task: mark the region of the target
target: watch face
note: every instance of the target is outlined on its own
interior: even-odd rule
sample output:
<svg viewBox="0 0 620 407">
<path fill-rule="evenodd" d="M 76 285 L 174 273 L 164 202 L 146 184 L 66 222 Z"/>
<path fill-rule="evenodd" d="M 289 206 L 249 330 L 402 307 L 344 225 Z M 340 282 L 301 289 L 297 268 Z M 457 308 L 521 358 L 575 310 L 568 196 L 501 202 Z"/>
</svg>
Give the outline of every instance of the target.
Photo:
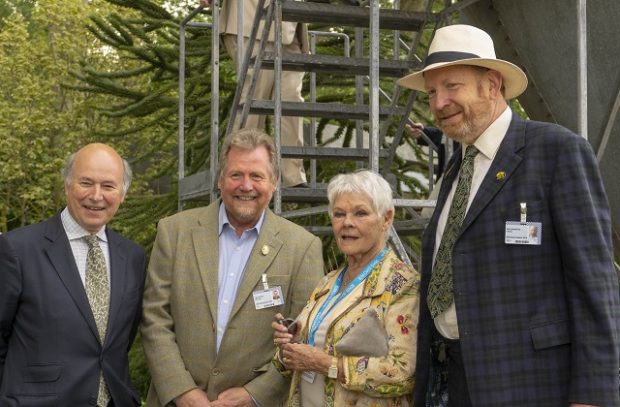
<svg viewBox="0 0 620 407">
<path fill-rule="evenodd" d="M 331 365 L 328 369 L 328 375 L 326 375 L 330 378 L 335 379 L 338 377 L 338 366 L 337 364 L 338 360 L 335 356 L 332 360 L 332 364 Z"/>
</svg>

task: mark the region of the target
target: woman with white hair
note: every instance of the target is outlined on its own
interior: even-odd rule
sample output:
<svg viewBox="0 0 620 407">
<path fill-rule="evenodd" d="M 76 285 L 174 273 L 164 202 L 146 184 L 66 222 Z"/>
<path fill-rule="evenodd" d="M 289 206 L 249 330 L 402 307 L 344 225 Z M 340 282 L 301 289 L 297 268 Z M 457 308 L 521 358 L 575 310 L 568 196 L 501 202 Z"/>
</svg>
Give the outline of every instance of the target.
<svg viewBox="0 0 620 407">
<path fill-rule="evenodd" d="M 410 397 L 415 382 L 414 377 L 420 274 L 400 260 L 387 243 L 389 229 L 393 222 L 394 212 L 391 188 L 385 180 L 371 171 L 363 170 L 358 172 L 336 175 L 328 185 L 329 214 L 336 243 L 346 258 L 346 264 L 325 276 L 314 290 L 308 303 L 294 322 L 277 313 L 274 322 L 274 343 L 279 347 L 273 362 L 283 375 L 293 375 L 287 406 L 319 407 L 362 406 L 384 407 L 411 406 Z"/>
</svg>

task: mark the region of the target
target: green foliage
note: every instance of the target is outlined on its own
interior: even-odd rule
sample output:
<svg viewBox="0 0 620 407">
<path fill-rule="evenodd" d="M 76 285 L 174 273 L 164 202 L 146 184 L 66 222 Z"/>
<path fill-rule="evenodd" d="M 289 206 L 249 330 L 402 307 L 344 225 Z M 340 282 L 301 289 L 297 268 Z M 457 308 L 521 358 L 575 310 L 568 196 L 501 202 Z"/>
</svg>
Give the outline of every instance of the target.
<svg viewBox="0 0 620 407">
<path fill-rule="evenodd" d="M 62 185 L 59 175 L 65 156 L 87 138 L 90 129 L 98 124 L 96 119 L 84 108 L 90 98 L 81 94 L 69 95 L 60 84 L 72 66 L 77 67 L 80 60 L 84 59 L 91 45 L 83 33 L 88 8 L 82 0 L 68 0 L 61 3 L 48 0 L 43 0 L 36 3 L 22 1 L 1 3 L 3 11 L 0 34 L 0 72 L 2 97 L 0 101 L 0 214 L 0 232 L 47 218 L 63 205 Z"/>
</svg>

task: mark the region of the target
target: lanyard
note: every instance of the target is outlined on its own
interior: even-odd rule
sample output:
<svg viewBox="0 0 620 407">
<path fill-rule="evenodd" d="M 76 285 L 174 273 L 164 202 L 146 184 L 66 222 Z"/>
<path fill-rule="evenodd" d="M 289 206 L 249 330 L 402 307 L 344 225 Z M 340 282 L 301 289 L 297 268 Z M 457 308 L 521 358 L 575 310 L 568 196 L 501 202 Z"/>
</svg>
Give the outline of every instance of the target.
<svg viewBox="0 0 620 407">
<path fill-rule="evenodd" d="M 387 245 L 351 282 L 342 293 L 338 294 L 340 290 L 346 269 L 343 270 L 339 275 L 326 300 L 319 309 L 312 323 L 309 335 L 308 343 L 312 346 L 315 344 L 314 337 L 320 325 L 328 314 L 340 300 L 344 298 L 354 290 L 361 282 L 367 278 L 378 262 L 380 262 L 384 257 L 387 251 Z"/>
</svg>

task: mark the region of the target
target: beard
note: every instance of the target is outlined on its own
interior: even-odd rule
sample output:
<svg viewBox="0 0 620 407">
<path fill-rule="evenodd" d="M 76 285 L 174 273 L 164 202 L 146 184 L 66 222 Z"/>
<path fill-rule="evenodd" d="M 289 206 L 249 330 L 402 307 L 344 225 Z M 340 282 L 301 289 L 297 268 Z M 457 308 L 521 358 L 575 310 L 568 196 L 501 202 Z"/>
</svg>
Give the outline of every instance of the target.
<svg viewBox="0 0 620 407">
<path fill-rule="evenodd" d="M 494 111 L 494 105 L 492 101 L 488 100 L 483 100 L 470 105 L 466 108 L 459 105 L 457 106 L 463 116 L 461 121 L 457 123 L 444 126 L 440 126 L 446 136 L 460 143 L 473 144 L 478 137 L 487 129 L 492 122 Z M 441 111 L 436 114 L 436 117 L 445 117 L 446 115 Z"/>
<path fill-rule="evenodd" d="M 260 212 L 255 208 L 243 207 L 235 206 L 232 210 L 235 219 L 239 222 L 243 223 L 250 222 L 254 220 L 259 216 Z"/>
</svg>

